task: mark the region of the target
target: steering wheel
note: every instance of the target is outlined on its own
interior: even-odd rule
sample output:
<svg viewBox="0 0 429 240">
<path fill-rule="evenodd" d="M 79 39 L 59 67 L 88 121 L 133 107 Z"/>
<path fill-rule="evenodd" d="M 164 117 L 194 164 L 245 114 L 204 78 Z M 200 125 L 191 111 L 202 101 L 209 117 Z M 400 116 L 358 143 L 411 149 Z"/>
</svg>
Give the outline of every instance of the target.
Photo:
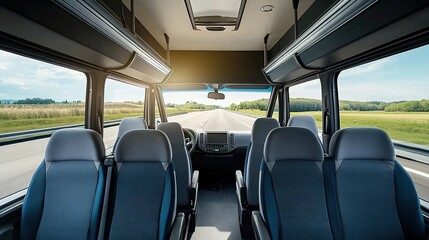
<svg viewBox="0 0 429 240">
<path fill-rule="evenodd" d="M 190 155 L 192 153 L 196 146 L 197 142 L 197 134 L 194 130 L 186 128 L 183 128 L 184 133 L 185 137 L 185 145 Z"/>
</svg>

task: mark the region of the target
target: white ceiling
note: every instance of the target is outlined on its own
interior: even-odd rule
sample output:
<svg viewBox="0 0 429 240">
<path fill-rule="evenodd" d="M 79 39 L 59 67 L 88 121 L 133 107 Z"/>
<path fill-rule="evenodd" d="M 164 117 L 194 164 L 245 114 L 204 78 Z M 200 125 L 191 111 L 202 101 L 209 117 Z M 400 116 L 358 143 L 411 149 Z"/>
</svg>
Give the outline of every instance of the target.
<svg viewBox="0 0 429 240">
<path fill-rule="evenodd" d="M 162 46 L 166 47 L 165 40 L 163 34 L 166 33 L 170 36 L 170 49 L 175 50 L 197 50 L 240 51 L 263 50 L 263 38 L 268 33 L 270 34 L 268 45 L 269 50 L 293 24 L 294 18 L 292 4 L 292 0 L 247 0 L 241 24 L 238 31 L 229 31 L 228 29 L 223 32 L 193 31 L 185 5 L 184 0 L 135 0 L 135 15 Z M 298 11 L 298 15 L 301 16 L 315 0 L 301 0 Z M 273 5 L 275 9 L 271 12 L 265 13 L 260 11 L 261 7 L 268 4 Z M 125 0 L 124 2 L 129 8 L 130 0 Z"/>
</svg>

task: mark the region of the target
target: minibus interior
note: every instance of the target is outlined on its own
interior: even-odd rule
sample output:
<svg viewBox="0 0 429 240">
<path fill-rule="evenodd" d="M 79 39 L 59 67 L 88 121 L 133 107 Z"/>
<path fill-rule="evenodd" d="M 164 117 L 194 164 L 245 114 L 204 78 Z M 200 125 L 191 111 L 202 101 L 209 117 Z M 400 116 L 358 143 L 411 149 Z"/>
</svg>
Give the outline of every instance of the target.
<svg viewBox="0 0 429 240">
<path fill-rule="evenodd" d="M 277 239 L 429 239 L 429 0 L 156 0 L 44 0 L 40 1 L 0 0 L 0 179 L 0 239 Z"/>
</svg>

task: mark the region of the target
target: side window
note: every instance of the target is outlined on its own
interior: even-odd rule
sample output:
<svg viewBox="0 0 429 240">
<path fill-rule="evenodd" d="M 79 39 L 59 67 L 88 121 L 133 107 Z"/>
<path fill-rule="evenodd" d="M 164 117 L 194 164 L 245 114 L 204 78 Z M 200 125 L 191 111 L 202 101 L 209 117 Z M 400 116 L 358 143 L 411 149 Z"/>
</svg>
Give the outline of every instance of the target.
<svg viewBox="0 0 429 240">
<path fill-rule="evenodd" d="M 105 84 L 105 93 L 104 97 L 105 101 L 104 106 L 104 131 L 103 140 L 107 149 L 111 149 L 115 143 L 118 131 L 118 126 L 121 119 L 127 117 L 144 117 L 144 110 L 145 88 L 129 84 L 108 78 Z"/>
<path fill-rule="evenodd" d="M 0 199 L 27 187 L 34 172 L 43 159 L 46 146 L 52 132 L 65 126 L 70 127 L 83 127 L 85 114 L 85 103 L 86 77 L 83 73 L 46 63 L 3 51 L 0 51 L 0 157 Z"/>
<path fill-rule="evenodd" d="M 302 115 L 310 115 L 316 120 L 316 124 L 319 129 L 323 128 L 322 127 L 322 116 L 321 85 L 319 79 L 315 79 L 289 88 L 289 92 L 290 108 L 291 116 Z"/>
<path fill-rule="evenodd" d="M 428 66 L 429 54 L 429 45 L 366 64 L 343 71 L 338 78 L 338 83 L 340 106 L 340 128 L 352 126 L 372 126 L 384 129 L 394 141 L 398 141 L 421 145 L 429 147 L 429 70 Z"/>
<path fill-rule="evenodd" d="M 427 201 L 429 200 L 428 176 L 429 172 L 428 166 L 429 160 L 427 154 L 429 148 L 429 66 L 429 45 L 422 47 L 349 69 L 341 72 L 338 78 L 338 83 L 340 111 L 340 128 L 355 126 L 371 126 L 381 128 L 387 132 L 395 144 L 397 159 L 414 180 L 419 197 Z"/>
</svg>

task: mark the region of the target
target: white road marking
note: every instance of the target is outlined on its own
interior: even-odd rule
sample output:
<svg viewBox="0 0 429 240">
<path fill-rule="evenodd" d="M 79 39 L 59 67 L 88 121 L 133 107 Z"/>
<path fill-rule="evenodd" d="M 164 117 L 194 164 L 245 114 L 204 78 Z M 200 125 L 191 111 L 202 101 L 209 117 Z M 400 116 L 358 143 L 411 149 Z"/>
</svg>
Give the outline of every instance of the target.
<svg viewBox="0 0 429 240">
<path fill-rule="evenodd" d="M 411 173 L 413 173 L 417 175 L 419 175 L 423 177 L 429 178 L 429 174 L 423 172 L 417 171 L 417 170 L 406 167 L 404 167 L 405 170 Z"/>
</svg>

